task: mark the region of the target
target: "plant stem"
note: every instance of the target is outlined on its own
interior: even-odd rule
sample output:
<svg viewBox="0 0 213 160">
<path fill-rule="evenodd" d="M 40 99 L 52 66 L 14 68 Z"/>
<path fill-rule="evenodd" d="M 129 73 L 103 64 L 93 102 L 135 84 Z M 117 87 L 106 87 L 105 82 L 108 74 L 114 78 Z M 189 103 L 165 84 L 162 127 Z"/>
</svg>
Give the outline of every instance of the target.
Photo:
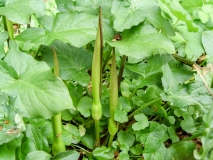
<svg viewBox="0 0 213 160">
<path fill-rule="evenodd" d="M 111 54 L 112 50 L 110 50 L 107 54 L 107 55 L 102 67 L 102 72 L 104 72 L 105 68 Z"/>
<path fill-rule="evenodd" d="M 199 132 L 201 133 L 198 133 L 190 137 L 185 138 L 180 141 L 189 141 L 195 138 L 199 137 L 203 135 L 203 132 Z M 178 143 L 177 141 L 176 143 Z"/>
<path fill-rule="evenodd" d="M 110 135 L 108 143 L 109 148 L 110 147 L 112 143 L 114 137 L 117 132 L 118 128 L 118 124 L 117 123 L 114 119 L 114 113 L 116 106 L 117 108 L 118 102 L 118 83 L 116 69 L 116 63 L 115 54 L 115 50 L 113 47 L 112 60 L 112 61 L 110 73 L 110 116 L 111 116 L 109 120 L 108 129 Z"/>
<path fill-rule="evenodd" d="M 99 124 L 99 120 L 95 120 L 95 136 L 96 134 L 95 146 L 99 146 L 100 144 L 100 131 Z"/>
<path fill-rule="evenodd" d="M 191 66 L 195 63 L 194 62 L 187 60 L 182 57 L 180 57 L 180 56 L 176 54 L 172 54 L 173 57 L 177 60 L 184 63 L 185 64 L 189 66 Z"/>
<path fill-rule="evenodd" d="M 62 132 L 61 117 L 61 113 L 58 114 L 53 116 L 52 118 L 52 122 L 53 136 L 53 140 L 52 151 L 53 155 L 55 155 L 60 152 L 66 151 L 66 149 L 64 143 L 62 139 Z"/>
<path fill-rule="evenodd" d="M 92 68 L 92 94 L 93 98 L 92 109 L 92 116 L 95 122 L 95 129 L 96 139 L 95 146 L 99 146 L 100 144 L 100 137 L 99 120 L 101 119 L 102 115 L 102 107 L 100 102 L 101 88 L 101 69 L 102 51 L 103 38 L 102 33 L 102 12 L 100 6 L 99 8 L 99 17 L 98 28 L 97 32 L 95 45 L 93 57 Z"/>
<path fill-rule="evenodd" d="M 62 139 L 62 130 L 61 117 L 61 113 L 58 114 L 53 116 L 52 119 L 53 138 L 52 152 L 54 156 L 55 155 L 60 152 L 62 152 L 66 150 L 65 145 Z M 59 68 L 57 56 L 56 52 L 54 48 L 55 47 L 52 47 L 54 56 L 54 75 L 58 77 L 59 77 Z"/>
<path fill-rule="evenodd" d="M 122 61 L 120 68 L 118 79 L 118 89 L 120 86 L 120 84 L 122 80 L 122 77 L 123 73 L 126 60 L 126 56 L 124 55 L 123 54 Z"/>
<path fill-rule="evenodd" d="M 128 116 L 128 119 L 132 118 L 133 116 L 137 114 L 142 110 L 147 107 L 161 100 L 161 98 L 156 98 L 158 99 L 155 99 L 143 105 L 139 108 L 133 112 Z"/>
</svg>

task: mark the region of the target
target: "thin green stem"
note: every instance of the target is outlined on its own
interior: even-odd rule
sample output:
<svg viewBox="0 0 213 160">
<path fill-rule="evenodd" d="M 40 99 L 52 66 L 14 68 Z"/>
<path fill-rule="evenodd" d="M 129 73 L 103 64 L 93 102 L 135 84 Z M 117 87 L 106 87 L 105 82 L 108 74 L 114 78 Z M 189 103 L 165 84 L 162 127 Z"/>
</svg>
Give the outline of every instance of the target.
<svg viewBox="0 0 213 160">
<path fill-rule="evenodd" d="M 172 55 L 176 60 L 181 62 L 187 65 L 191 66 L 195 63 L 189 60 L 183 59 L 185 58 L 178 56 L 180 55 L 174 54 L 172 54 Z"/>
<path fill-rule="evenodd" d="M 113 140 L 114 136 L 110 135 L 108 143 L 108 147 L 111 147 Z"/>
<path fill-rule="evenodd" d="M 99 120 L 95 120 L 95 133 L 96 137 L 95 135 L 96 139 L 95 142 L 95 146 L 99 146 L 100 144 L 100 133 Z"/>
<path fill-rule="evenodd" d="M 124 67 L 126 62 L 126 58 L 128 58 L 124 55 L 123 55 L 121 64 L 119 72 L 118 81 L 118 89 L 120 86 L 120 84 L 122 80 L 123 70 L 124 72 Z"/>
<path fill-rule="evenodd" d="M 161 98 L 156 98 L 158 99 L 155 99 L 143 105 L 139 108 L 133 112 L 128 116 L 128 119 L 130 119 L 135 115 L 137 114 L 145 108 L 161 100 Z"/>
<path fill-rule="evenodd" d="M 102 68 L 102 72 L 104 72 L 106 65 L 110 57 L 112 51 L 111 49 L 108 53 L 107 51 L 107 55 L 105 60 L 104 61 Z"/>
</svg>

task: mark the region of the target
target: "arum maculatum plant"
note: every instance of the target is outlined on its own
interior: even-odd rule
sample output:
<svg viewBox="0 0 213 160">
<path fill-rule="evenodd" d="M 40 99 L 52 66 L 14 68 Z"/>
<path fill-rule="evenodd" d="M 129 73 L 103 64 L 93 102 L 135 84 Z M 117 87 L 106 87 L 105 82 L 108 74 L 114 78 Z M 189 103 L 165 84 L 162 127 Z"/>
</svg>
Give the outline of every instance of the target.
<svg viewBox="0 0 213 160">
<path fill-rule="evenodd" d="M 99 120 L 101 119 L 102 115 L 102 106 L 100 100 L 100 93 L 101 77 L 101 73 L 102 49 L 103 42 L 102 33 L 102 21 L 101 14 L 102 16 L 101 7 L 99 7 L 99 19 L 97 32 L 95 45 L 93 58 L 92 67 L 92 94 L 93 98 L 92 109 L 92 116 L 94 120 L 95 124 L 95 146 L 98 146 L 100 143 L 100 135 Z"/>
<path fill-rule="evenodd" d="M 57 113 L 59 114 L 53 116 L 52 118 L 52 122 L 53 138 L 52 151 L 53 155 L 55 155 L 60 152 L 62 152 L 66 150 L 65 147 L 65 145 L 62 139 L 62 130 L 61 117 L 61 113 Z M 60 76 L 59 71 L 59 67 L 57 55 L 55 50 L 53 46 L 52 50 L 53 48 L 54 60 L 54 74 L 57 78 L 58 77 Z"/>
<path fill-rule="evenodd" d="M 114 119 L 114 113 L 116 106 L 117 108 L 118 102 L 118 80 L 116 70 L 116 65 L 115 52 L 115 48 L 113 48 L 112 56 L 112 60 L 110 74 L 110 116 L 111 116 L 109 120 L 108 129 L 110 135 L 108 143 L 109 148 L 112 144 L 113 139 L 118 130 L 118 125 L 116 121 Z"/>
</svg>

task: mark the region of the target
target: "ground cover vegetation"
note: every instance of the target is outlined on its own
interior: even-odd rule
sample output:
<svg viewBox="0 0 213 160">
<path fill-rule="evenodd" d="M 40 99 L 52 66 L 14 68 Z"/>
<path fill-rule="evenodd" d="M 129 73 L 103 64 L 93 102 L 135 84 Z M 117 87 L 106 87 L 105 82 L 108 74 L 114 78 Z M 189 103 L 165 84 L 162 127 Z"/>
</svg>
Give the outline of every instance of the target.
<svg viewBox="0 0 213 160">
<path fill-rule="evenodd" d="M 39 159 L 50 160 L 66 159 L 79 160 L 110 160 L 114 159 L 125 160 L 143 159 L 148 160 L 194 160 L 206 160 L 213 159 L 213 88 L 213 64 L 213 0 L 69 0 L 0 0 L 0 90 L 0 159 L 9 160 L 35 160 Z"/>
</svg>

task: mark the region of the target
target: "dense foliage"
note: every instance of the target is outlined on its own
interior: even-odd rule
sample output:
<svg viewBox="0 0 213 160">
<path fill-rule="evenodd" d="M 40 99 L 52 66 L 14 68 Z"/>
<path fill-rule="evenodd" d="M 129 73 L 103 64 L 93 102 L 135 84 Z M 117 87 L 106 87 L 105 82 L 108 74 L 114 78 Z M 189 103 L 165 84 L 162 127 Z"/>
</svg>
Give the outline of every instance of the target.
<svg viewBox="0 0 213 160">
<path fill-rule="evenodd" d="M 202 159 L 206 160 L 213 159 L 213 124 L 213 83 L 212 79 L 213 73 L 213 0 L 69 0 L 10 0 L 0 0 L 0 14 L 1 18 L 0 37 L 0 159 L 10 160 L 35 159 L 56 160 L 60 159 L 107 160 L 116 159 L 125 160 L 132 159 L 159 160 Z"/>
</svg>

